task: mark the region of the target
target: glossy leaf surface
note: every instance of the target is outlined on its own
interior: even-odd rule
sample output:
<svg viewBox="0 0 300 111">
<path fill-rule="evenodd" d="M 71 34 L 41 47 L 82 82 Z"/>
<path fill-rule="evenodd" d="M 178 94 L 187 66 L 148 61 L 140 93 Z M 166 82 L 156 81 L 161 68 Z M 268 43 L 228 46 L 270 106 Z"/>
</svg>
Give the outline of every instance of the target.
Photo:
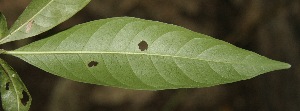
<svg viewBox="0 0 300 111">
<path fill-rule="evenodd" d="M 4 60 L 0 59 L 0 79 L 1 91 L 0 89 L 1 94 L 2 106 L 3 107 L 5 111 L 28 111 L 30 107 L 32 99 L 26 87 L 18 75 Z"/>
<path fill-rule="evenodd" d="M 0 40 L 0 44 L 16 40 L 18 40 L 34 36 L 50 29 L 71 17 L 72 16 L 77 12 L 83 8 L 86 4 L 90 2 L 90 0 L 32 0 L 32 1 L 18 19 L 13 25 L 11 29 L 10 28 L 9 33 L 7 36 Z"/>
<path fill-rule="evenodd" d="M 226 42 L 173 25 L 157 22 L 127 17 L 105 19 L 91 22 L 76 26 L 70 29 L 48 38 L 33 43 L 13 51 L 6 52 L 6 54 L 11 54 L 24 60 L 33 65 L 53 74 L 73 80 L 88 83 L 111 86 L 134 89 L 141 89 L 154 90 L 182 88 L 205 87 L 248 79 L 261 74 L 275 70 L 290 68 L 289 64 L 284 63 L 272 60 L 254 53 L 234 46 Z"/>
</svg>

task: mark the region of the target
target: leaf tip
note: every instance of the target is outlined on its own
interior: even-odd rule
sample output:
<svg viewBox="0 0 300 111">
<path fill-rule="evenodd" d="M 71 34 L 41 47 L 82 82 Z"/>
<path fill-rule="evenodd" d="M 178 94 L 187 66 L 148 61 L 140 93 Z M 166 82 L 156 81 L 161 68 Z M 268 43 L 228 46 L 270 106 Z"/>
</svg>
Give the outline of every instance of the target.
<svg viewBox="0 0 300 111">
<path fill-rule="evenodd" d="M 277 63 L 274 63 L 273 66 L 275 70 L 279 70 L 292 68 L 290 67 L 292 66 L 288 63 L 277 61 Z"/>
<path fill-rule="evenodd" d="M 286 63 L 282 62 L 282 67 L 283 69 L 287 69 L 291 68 L 291 65 L 288 63 Z"/>
</svg>

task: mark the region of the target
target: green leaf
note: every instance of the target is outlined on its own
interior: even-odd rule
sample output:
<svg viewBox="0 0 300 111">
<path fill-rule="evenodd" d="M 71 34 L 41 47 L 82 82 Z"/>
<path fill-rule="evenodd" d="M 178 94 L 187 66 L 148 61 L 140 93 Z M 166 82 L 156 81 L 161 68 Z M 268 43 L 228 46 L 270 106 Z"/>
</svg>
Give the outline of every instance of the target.
<svg viewBox="0 0 300 111">
<path fill-rule="evenodd" d="M 5 111 L 28 111 L 30 107 L 32 99 L 26 87 L 18 75 L 4 60 L 0 59 L 0 75 L 1 95 L 2 105 Z"/>
<path fill-rule="evenodd" d="M 0 39 L 4 36 L 6 36 L 4 35 L 8 32 L 6 19 L 4 15 L 0 12 Z"/>
<path fill-rule="evenodd" d="M 7 36 L 0 40 L 0 44 L 17 40 L 23 39 L 37 35 L 50 29 L 71 17 L 72 16 L 77 12 L 83 8 L 86 4 L 90 2 L 90 0 L 32 0 L 32 1 L 29 5 L 14 24 L 10 30 L 9 29 L 9 33 Z"/>
<path fill-rule="evenodd" d="M 205 87 L 248 79 L 260 74 L 276 70 L 289 68 L 290 64 L 275 61 L 246 50 L 238 48 L 230 44 L 202 34 L 196 33 L 181 27 L 167 24 L 134 18 L 124 17 L 119 18 L 114 18 L 95 21 L 76 26 L 51 37 L 33 43 L 13 51 L 6 52 L 6 54 L 11 54 L 24 60 L 31 64 L 56 75 L 73 80 L 88 83 L 111 86 L 134 89 L 142 89 L 153 90 L 182 88 Z"/>
</svg>

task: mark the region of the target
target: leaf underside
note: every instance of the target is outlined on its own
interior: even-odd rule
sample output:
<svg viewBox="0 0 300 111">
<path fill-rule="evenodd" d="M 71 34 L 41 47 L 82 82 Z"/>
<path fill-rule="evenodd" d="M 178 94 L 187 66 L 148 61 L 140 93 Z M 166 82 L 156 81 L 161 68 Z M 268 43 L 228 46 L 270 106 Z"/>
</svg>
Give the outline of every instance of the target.
<svg viewBox="0 0 300 111">
<path fill-rule="evenodd" d="M 13 24 L 6 37 L 5 37 L 0 40 L 0 44 L 4 44 L 4 43 L 13 41 L 23 39 L 37 35 L 50 29 L 71 17 L 72 16 L 77 12 L 80 10 L 90 2 L 90 0 L 32 0 L 32 1 L 20 16 L 17 21 Z"/>
<path fill-rule="evenodd" d="M 113 18 L 94 21 L 79 25 L 48 38 L 33 43 L 13 51 L 5 52 L 22 59 L 29 63 L 46 71 L 62 77 L 77 81 L 88 83 L 133 89 L 159 90 L 164 89 L 206 87 L 248 79 L 261 74 L 275 70 L 290 68 L 289 64 L 284 63 L 272 60 L 254 53 L 234 46 L 226 42 L 218 40 L 208 36 L 190 31 L 184 28 L 173 25 L 157 22 L 127 17 L 121 17 L 119 18 Z"/>
<path fill-rule="evenodd" d="M 4 60 L 0 59 L 0 83 L 1 87 L 0 88 L 2 104 L 4 110 L 7 111 L 28 111 L 30 107 L 32 99 L 26 87 L 18 75 Z"/>
<path fill-rule="evenodd" d="M 4 15 L 0 12 L 0 39 L 4 36 L 6 36 L 4 35 L 8 32 L 6 19 Z"/>
</svg>

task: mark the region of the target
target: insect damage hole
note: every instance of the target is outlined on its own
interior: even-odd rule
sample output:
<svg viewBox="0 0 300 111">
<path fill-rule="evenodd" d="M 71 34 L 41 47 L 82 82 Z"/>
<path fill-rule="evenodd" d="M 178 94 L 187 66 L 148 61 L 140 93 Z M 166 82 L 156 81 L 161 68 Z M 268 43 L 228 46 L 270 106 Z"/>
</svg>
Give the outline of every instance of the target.
<svg viewBox="0 0 300 111">
<path fill-rule="evenodd" d="M 29 97 L 28 93 L 23 90 L 22 93 L 23 97 L 21 99 L 21 103 L 25 106 L 26 106 L 28 101 L 29 101 Z"/>
<path fill-rule="evenodd" d="M 142 40 L 138 45 L 140 50 L 143 51 L 147 50 L 148 49 L 148 45 L 146 41 Z"/>
<path fill-rule="evenodd" d="M 88 67 L 94 67 L 98 65 L 98 62 L 96 61 L 92 61 L 88 63 Z"/>
<path fill-rule="evenodd" d="M 5 89 L 8 90 L 9 90 L 10 82 L 7 82 L 6 85 Z"/>
</svg>

